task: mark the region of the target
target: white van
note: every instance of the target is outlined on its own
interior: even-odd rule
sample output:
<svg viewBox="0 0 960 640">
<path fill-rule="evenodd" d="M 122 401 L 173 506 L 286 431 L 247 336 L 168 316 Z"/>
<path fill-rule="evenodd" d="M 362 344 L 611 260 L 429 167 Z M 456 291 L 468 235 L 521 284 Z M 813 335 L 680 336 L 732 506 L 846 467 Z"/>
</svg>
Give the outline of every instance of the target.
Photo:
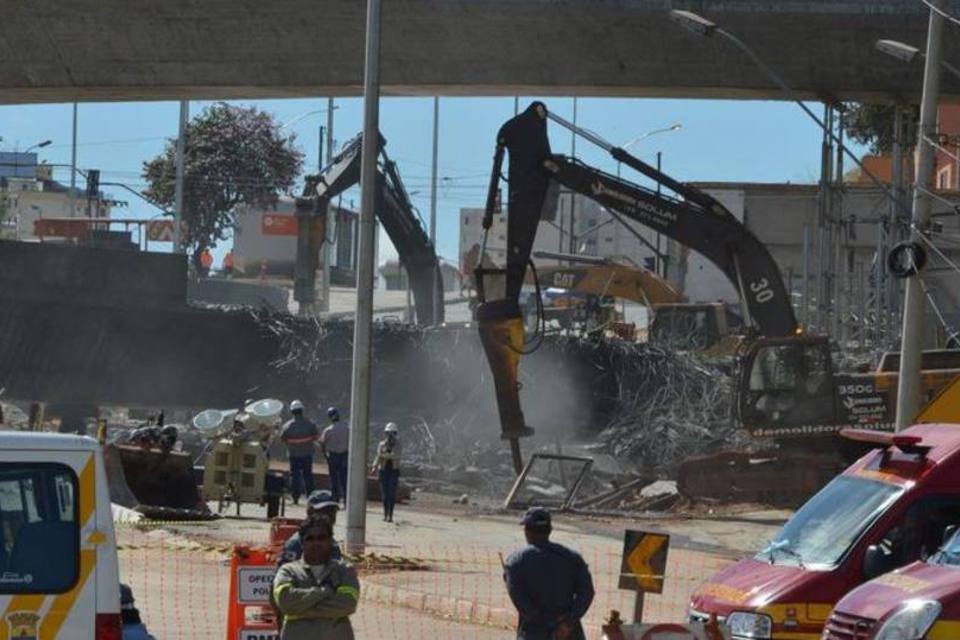
<svg viewBox="0 0 960 640">
<path fill-rule="evenodd" d="M 118 563 L 107 481 L 100 445 L 93 438 L 51 433 L 0 431 L 0 638 L 43 640 L 121 640 Z"/>
</svg>

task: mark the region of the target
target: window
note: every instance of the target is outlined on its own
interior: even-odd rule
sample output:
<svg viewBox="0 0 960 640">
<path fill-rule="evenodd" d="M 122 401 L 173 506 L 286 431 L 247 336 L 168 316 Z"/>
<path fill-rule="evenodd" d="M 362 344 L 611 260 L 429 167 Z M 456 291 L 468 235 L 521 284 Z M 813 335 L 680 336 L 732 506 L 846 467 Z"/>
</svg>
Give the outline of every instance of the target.
<svg viewBox="0 0 960 640">
<path fill-rule="evenodd" d="M 43 463 L 0 463 L 0 594 L 29 593 L 60 593 L 69 590 L 77 581 L 79 574 L 79 559 L 78 492 L 76 474 L 66 465 Z M 50 557 L 55 557 L 57 561 L 51 562 Z"/>
<path fill-rule="evenodd" d="M 788 521 L 780 532 L 767 547 L 756 555 L 755 559 L 778 565 L 832 567 L 838 564 L 862 533 L 889 507 L 902 491 L 902 487 L 865 479 L 846 476 L 839 476 L 812 498 Z"/>
</svg>

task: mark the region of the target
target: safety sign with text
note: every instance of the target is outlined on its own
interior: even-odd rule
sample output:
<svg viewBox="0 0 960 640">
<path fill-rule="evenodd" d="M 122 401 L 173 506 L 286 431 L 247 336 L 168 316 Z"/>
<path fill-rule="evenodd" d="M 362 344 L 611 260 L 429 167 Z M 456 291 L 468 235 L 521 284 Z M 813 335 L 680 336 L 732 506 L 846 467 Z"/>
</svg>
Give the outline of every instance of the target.
<svg viewBox="0 0 960 640">
<path fill-rule="evenodd" d="M 238 572 L 238 600 L 240 604 L 261 604 L 269 602 L 272 583 L 276 571 L 275 567 L 239 567 Z"/>
</svg>

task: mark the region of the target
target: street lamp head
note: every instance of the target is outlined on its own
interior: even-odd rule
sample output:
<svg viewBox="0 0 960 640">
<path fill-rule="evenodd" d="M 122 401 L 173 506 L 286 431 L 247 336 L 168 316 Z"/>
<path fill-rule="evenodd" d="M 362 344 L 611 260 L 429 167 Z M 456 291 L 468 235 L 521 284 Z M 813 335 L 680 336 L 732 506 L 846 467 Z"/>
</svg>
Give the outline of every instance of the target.
<svg viewBox="0 0 960 640">
<path fill-rule="evenodd" d="M 671 131 L 677 131 L 683 128 L 681 123 L 678 123 L 673 125 L 668 129 Z"/>
<path fill-rule="evenodd" d="M 36 145 L 37 148 L 43 148 L 48 146 L 52 144 L 52 140 L 47 139 L 41 142 Z"/>
<path fill-rule="evenodd" d="M 876 49 L 881 52 L 908 63 L 914 61 L 920 53 L 918 49 L 909 45 L 895 40 L 878 40 L 876 43 Z"/>
<path fill-rule="evenodd" d="M 682 10 L 670 10 L 670 19 L 694 33 L 701 36 L 708 37 L 712 36 L 717 30 L 717 24 L 693 12 Z"/>
</svg>

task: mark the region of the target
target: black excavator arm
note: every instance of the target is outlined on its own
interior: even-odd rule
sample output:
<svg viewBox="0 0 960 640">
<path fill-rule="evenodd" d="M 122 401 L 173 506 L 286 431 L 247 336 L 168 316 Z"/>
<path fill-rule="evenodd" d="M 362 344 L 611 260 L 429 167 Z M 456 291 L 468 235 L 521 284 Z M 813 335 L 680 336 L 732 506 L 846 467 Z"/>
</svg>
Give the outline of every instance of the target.
<svg viewBox="0 0 960 640">
<path fill-rule="evenodd" d="M 526 110 L 504 124 L 499 133 L 483 225 L 488 231 L 499 205 L 499 186 L 505 153 L 509 155 L 508 171 L 507 264 L 502 268 L 476 270 L 479 299 L 477 315 L 482 340 L 495 381 L 503 438 L 512 440 L 515 464 L 519 461 L 517 438 L 534 433 L 526 424 L 519 404 L 518 364 L 524 349 L 524 332 L 518 300 L 540 219 L 553 219 L 560 185 L 594 200 L 612 212 L 650 228 L 704 255 L 726 275 L 740 294 L 746 322 L 758 334 L 769 337 L 793 336 L 799 328 L 777 265 L 765 246 L 719 202 L 705 193 L 673 179 L 627 153 L 549 113 L 543 103 L 535 102 Z M 676 195 L 671 197 L 588 166 L 577 159 L 551 153 L 547 132 L 549 118 L 606 149 L 614 159 L 640 172 Z"/>
<path fill-rule="evenodd" d="M 379 142 L 379 156 L 377 182 L 376 214 L 397 251 L 399 260 L 407 271 L 413 293 L 418 323 L 422 325 L 441 324 L 444 319 L 443 286 L 438 256 L 405 189 L 395 164 L 385 153 L 386 142 L 381 134 Z M 348 143 L 344 148 L 319 175 L 308 177 L 303 198 L 298 199 L 297 210 L 299 216 L 316 216 L 326 211 L 330 201 L 360 182 L 362 139 L 361 133 Z"/>
</svg>

